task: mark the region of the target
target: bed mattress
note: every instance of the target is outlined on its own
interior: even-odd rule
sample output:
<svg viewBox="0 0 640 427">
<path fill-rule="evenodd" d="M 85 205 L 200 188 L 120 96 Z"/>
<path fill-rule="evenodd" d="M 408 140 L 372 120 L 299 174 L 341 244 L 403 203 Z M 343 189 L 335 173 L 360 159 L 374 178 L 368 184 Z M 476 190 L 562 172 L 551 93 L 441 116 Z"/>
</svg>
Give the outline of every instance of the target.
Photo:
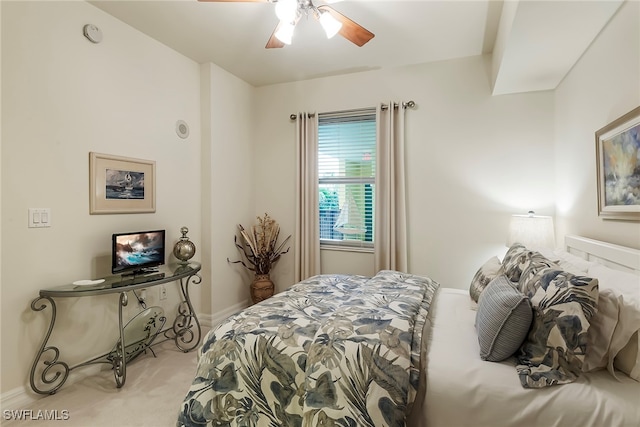
<svg viewBox="0 0 640 427">
<path fill-rule="evenodd" d="M 471 307 L 468 291 L 440 287 L 430 312 L 431 330 L 427 336 L 427 369 L 426 396 L 416 426 L 441 427 L 485 426 L 489 427 L 510 426 L 532 427 L 539 426 L 621 426 L 640 427 L 640 384 L 624 374 L 619 375 L 620 381 L 616 380 L 608 371 L 602 370 L 583 375 L 574 383 L 538 389 L 526 389 L 521 386 L 515 368 L 516 362 L 514 357 L 498 363 L 480 360 L 478 340 L 474 325 L 476 312 Z"/>
</svg>

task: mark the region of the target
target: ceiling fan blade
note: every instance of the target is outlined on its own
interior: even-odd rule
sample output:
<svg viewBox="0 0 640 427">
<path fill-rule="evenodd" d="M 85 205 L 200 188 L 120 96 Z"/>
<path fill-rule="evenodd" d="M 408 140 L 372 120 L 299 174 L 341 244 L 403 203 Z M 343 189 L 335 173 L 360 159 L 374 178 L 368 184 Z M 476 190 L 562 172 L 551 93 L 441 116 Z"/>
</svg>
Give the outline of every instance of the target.
<svg viewBox="0 0 640 427">
<path fill-rule="evenodd" d="M 339 34 L 348 40 L 360 47 L 362 46 L 372 39 L 375 35 L 354 21 L 327 5 L 322 5 L 317 7 L 319 10 L 328 12 L 343 25 L 339 31 Z"/>
<path fill-rule="evenodd" d="M 278 30 L 279 29 L 281 24 L 279 22 L 278 24 L 274 30 L 265 47 L 265 48 L 269 49 L 274 48 L 281 48 L 285 46 L 285 43 L 279 40 L 275 35 Z"/>
</svg>

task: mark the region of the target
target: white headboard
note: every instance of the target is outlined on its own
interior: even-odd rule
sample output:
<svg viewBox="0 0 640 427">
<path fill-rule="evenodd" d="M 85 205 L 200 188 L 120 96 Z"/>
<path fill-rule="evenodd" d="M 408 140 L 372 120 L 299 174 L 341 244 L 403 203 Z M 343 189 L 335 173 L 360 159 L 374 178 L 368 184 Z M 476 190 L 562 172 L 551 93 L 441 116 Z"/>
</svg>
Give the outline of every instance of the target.
<svg viewBox="0 0 640 427">
<path fill-rule="evenodd" d="M 640 275 L 640 250 L 600 241 L 578 236 L 567 235 L 565 238 L 565 245 L 566 251 L 587 260 L 596 262 L 618 270 L 628 271 Z"/>
</svg>

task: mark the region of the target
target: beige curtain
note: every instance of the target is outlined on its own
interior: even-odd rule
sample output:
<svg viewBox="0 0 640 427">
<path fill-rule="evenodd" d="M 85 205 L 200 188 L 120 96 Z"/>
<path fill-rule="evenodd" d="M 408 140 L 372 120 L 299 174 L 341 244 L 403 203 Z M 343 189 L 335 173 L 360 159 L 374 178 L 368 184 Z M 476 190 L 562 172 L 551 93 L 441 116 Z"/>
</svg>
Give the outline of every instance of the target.
<svg viewBox="0 0 640 427">
<path fill-rule="evenodd" d="M 318 122 L 316 114 L 298 113 L 296 120 L 296 155 L 297 163 L 296 202 L 296 222 L 294 251 L 295 249 L 295 261 L 294 278 L 296 282 L 320 273 L 319 215 L 317 154 L 318 148 Z"/>
<path fill-rule="evenodd" d="M 387 269 L 407 272 L 407 240 L 405 194 L 404 147 L 405 105 L 401 102 L 396 103 L 390 102 L 387 106 L 381 105 L 377 107 L 378 130 L 377 135 L 377 157 L 376 170 L 374 244 L 375 250 L 375 272 Z"/>
</svg>

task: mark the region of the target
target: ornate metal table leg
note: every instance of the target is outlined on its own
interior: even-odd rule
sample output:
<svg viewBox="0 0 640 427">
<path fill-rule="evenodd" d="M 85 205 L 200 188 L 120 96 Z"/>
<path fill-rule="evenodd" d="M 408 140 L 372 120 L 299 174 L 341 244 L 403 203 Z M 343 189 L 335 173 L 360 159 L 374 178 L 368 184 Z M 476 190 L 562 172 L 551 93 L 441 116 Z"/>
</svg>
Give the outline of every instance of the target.
<svg viewBox="0 0 640 427">
<path fill-rule="evenodd" d="M 175 335 L 174 339 L 177 347 L 185 353 L 193 349 L 199 344 L 201 336 L 201 327 L 198 320 L 190 300 L 188 289 L 190 282 L 198 285 L 201 281 L 201 277 L 196 274 L 190 276 L 185 279 L 180 279 L 180 284 L 183 300 L 178 307 L 178 313 L 173 324 L 173 331 Z M 196 329 L 196 333 L 194 333 L 192 321 L 195 325 Z"/>
<path fill-rule="evenodd" d="M 125 383 L 126 379 L 126 353 L 125 355 L 126 344 L 124 341 L 124 332 L 122 310 L 128 303 L 127 292 L 121 292 L 119 300 L 119 327 L 120 339 L 116 345 L 115 354 L 112 360 L 115 380 L 118 388 L 122 387 Z"/>
<path fill-rule="evenodd" d="M 51 307 L 51 318 L 49 327 L 42 344 L 34 360 L 30 374 L 30 384 L 32 389 L 39 394 L 54 394 L 65 382 L 68 377 L 70 369 L 66 363 L 58 361 L 59 355 L 59 348 L 52 346 L 46 346 L 54 326 L 56 317 L 56 306 L 52 298 L 48 297 L 39 297 L 32 301 L 31 305 L 32 311 L 41 311 L 46 308 L 46 304 L 43 300 L 48 301 Z M 36 371 L 38 363 L 46 352 L 53 352 L 52 358 L 43 360 L 45 367 L 41 373 L 40 380 L 45 385 L 51 385 L 51 388 L 45 389 L 39 388 L 35 381 Z M 41 300 L 42 304 L 38 305 Z"/>
</svg>

